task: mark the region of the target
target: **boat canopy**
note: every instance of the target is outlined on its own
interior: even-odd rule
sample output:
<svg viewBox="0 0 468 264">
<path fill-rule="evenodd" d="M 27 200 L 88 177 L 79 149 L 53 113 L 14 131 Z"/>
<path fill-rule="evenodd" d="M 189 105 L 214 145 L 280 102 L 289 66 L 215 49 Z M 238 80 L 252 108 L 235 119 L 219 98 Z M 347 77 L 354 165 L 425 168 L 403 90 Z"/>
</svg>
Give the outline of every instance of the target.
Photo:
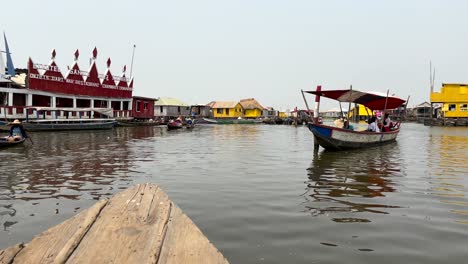
<svg viewBox="0 0 468 264">
<path fill-rule="evenodd" d="M 363 92 L 355 90 L 345 89 L 347 90 L 337 90 L 313 91 L 304 91 L 304 92 L 317 95 L 339 101 L 340 102 L 348 102 L 360 104 L 365 106 L 372 110 L 378 110 L 393 109 L 398 107 L 407 101 L 400 98 L 392 96 L 388 96 L 388 100 L 386 94 L 381 93 L 377 92 Z"/>
</svg>

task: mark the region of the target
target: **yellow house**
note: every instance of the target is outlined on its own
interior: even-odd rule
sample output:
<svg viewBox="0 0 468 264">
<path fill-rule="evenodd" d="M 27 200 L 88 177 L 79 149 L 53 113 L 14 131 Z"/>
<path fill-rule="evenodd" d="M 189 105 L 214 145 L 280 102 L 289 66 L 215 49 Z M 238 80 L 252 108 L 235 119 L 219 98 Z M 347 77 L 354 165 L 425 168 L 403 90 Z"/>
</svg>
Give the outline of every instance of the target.
<svg viewBox="0 0 468 264">
<path fill-rule="evenodd" d="M 237 102 L 231 101 L 214 101 L 208 104 L 208 106 L 210 106 L 212 110 L 213 116 L 215 118 L 235 118 L 242 117 L 244 109 L 243 109 L 241 104 Z"/>
<path fill-rule="evenodd" d="M 262 116 L 263 115 L 263 111 L 265 108 L 253 98 L 249 98 L 247 99 L 243 99 L 239 102 L 244 110 L 244 117 L 247 118 L 258 118 Z"/>
<path fill-rule="evenodd" d="M 287 118 L 288 117 L 286 112 L 279 112 L 279 117 L 282 118 Z"/>
<path fill-rule="evenodd" d="M 366 120 L 368 117 L 373 115 L 373 111 L 366 107 L 358 104 L 357 110 L 355 107 L 351 108 L 351 110 L 348 116 L 349 119 L 351 120 L 355 119 L 356 113 L 358 116 L 358 120 Z M 347 112 L 347 108 L 342 110 L 346 110 Z"/>
<path fill-rule="evenodd" d="M 468 116 L 468 84 L 442 84 L 441 92 L 432 92 L 430 96 L 431 104 L 436 103 L 442 103 L 443 105 L 442 109 L 444 117 L 451 118 L 458 118 L 462 117 L 467 118 Z"/>
</svg>

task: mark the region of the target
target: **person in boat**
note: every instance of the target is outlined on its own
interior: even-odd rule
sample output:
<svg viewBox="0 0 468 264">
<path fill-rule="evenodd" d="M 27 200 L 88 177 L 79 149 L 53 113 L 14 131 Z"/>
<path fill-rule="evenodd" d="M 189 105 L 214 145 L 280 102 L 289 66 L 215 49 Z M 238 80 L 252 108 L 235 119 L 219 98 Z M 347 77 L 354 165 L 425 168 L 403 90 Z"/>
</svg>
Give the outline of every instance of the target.
<svg viewBox="0 0 468 264">
<path fill-rule="evenodd" d="M 369 119 L 368 123 L 368 127 L 367 131 L 374 132 L 380 132 L 380 130 L 378 126 L 376 117 L 374 116 L 373 116 Z"/>
<path fill-rule="evenodd" d="M 9 135 L 7 140 L 10 141 L 20 141 L 20 140 L 28 138 L 28 136 L 21 123 L 17 118 L 16 120 L 9 124 L 11 125 Z"/>
<path fill-rule="evenodd" d="M 392 121 L 391 120 L 388 112 L 386 113 L 385 113 L 383 121 L 383 127 L 382 131 L 385 132 L 389 132 L 391 129 L 393 125 Z"/>
<path fill-rule="evenodd" d="M 345 124 L 344 126 L 344 120 L 343 118 L 339 118 L 339 119 L 334 120 L 334 124 L 335 126 L 340 128 L 340 127 L 344 128 Z"/>
<path fill-rule="evenodd" d="M 354 126 L 349 124 L 349 121 L 345 119 L 343 123 L 343 129 L 354 130 Z"/>
</svg>

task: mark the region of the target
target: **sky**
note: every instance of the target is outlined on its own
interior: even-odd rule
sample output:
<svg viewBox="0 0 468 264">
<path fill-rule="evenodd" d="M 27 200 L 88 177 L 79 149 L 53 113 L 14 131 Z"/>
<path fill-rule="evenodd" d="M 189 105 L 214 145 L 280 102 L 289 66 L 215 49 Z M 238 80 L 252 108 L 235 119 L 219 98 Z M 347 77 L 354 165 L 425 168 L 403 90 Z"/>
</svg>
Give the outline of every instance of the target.
<svg viewBox="0 0 468 264">
<path fill-rule="evenodd" d="M 120 76 L 123 65 L 127 65 L 127 76 L 131 68 L 135 82 L 133 95 L 150 97 L 174 97 L 191 104 L 204 104 L 214 100 L 235 101 L 245 98 L 255 98 L 263 105 L 282 110 L 305 107 L 300 90 L 314 90 L 318 84 L 324 89 L 347 89 L 352 85 L 355 90 L 389 92 L 405 99 L 411 95 L 409 107 L 429 100 L 429 61 L 436 68 L 435 91 L 439 90 L 442 83 L 468 83 L 468 1 L 464 0 L 317 0 L 233 0 L 109 1 L 22 0 L 20 5 L 11 12 L 1 12 L 0 27 L 7 35 L 15 67 L 25 67 L 29 56 L 37 63 L 49 64 L 52 48 L 57 50 L 56 62 L 65 74 L 67 64 L 72 66 L 74 50 L 79 49 L 81 70 L 87 70 L 92 50 L 96 45 L 98 52 L 97 66 L 100 73 L 104 73 L 107 57 L 112 59 L 111 72 Z M 322 110 L 337 107 L 337 102 L 324 99 L 321 106 Z M 136 45 L 133 67 L 131 66 L 133 45 Z M 308 96 L 311 106 L 314 97 Z"/>
</svg>

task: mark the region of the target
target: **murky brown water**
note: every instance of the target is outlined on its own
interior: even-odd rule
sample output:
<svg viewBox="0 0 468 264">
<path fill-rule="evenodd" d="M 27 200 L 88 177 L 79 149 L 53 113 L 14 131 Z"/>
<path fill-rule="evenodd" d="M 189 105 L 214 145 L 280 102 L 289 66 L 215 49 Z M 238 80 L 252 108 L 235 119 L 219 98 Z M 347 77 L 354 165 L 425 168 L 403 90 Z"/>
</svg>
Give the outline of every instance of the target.
<svg viewBox="0 0 468 264">
<path fill-rule="evenodd" d="M 120 128 L 112 131 L 39 133 L 31 135 L 35 145 L 0 150 L 0 248 L 24 241 L 90 206 L 98 199 L 109 196 L 136 183 L 153 182 L 160 184 L 169 195 L 194 221 L 232 263 L 465 263 L 467 255 L 466 246 L 468 237 L 468 128 L 431 128 L 416 124 L 405 124 L 396 144 L 359 151 L 313 153 L 313 140 L 310 132 L 304 127 L 253 125 L 199 126 L 193 131 L 167 131 L 163 128 L 144 127 L 134 128 Z"/>
</svg>

